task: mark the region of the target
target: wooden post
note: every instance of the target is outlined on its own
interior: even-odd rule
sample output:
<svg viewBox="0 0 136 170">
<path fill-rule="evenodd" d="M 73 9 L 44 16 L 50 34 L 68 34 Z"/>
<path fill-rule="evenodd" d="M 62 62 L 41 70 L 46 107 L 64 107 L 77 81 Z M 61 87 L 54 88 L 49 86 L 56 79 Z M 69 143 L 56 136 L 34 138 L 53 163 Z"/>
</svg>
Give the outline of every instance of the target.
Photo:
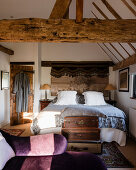
<svg viewBox="0 0 136 170">
<path fill-rule="evenodd" d="M 82 22 L 83 18 L 83 0 L 76 0 L 76 22 Z"/>
</svg>

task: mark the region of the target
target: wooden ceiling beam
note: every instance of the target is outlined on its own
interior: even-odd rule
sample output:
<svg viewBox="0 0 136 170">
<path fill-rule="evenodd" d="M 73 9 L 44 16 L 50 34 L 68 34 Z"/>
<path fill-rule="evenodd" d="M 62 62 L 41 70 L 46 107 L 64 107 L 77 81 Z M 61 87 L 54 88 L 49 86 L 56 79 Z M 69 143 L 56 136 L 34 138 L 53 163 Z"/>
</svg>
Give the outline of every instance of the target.
<svg viewBox="0 0 136 170">
<path fill-rule="evenodd" d="M 9 55 L 14 55 L 14 51 L 1 45 L 0 46 L 0 51 L 5 53 Z"/>
<path fill-rule="evenodd" d="M 0 20 L 0 42 L 11 42 L 9 41 L 16 42 L 136 42 L 136 20 L 124 19 L 126 20 L 108 20 L 90 19 L 86 19 L 81 23 L 76 23 L 75 20 L 65 19 L 50 19 L 52 20 L 45 19 L 31 18 L 29 19 L 28 18 L 24 19 Z"/>
<path fill-rule="evenodd" d="M 131 1 L 136 7 L 136 0 L 131 0 Z"/>
<path fill-rule="evenodd" d="M 93 2 L 92 4 L 94 5 L 94 6 L 105 19 L 109 19 L 99 7 Z M 131 56 L 120 42 L 119 44 L 124 50 L 128 55 L 129 56 Z M 93 13 L 95 16 L 95 17 L 97 16 Z"/>
<path fill-rule="evenodd" d="M 98 43 L 97 44 L 102 50 L 102 52 L 103 50 L 105 54 L 112 60 L 113 60 L 111 57 L 102 46 Z M 115 63 L 115 62 L 114 61 L 114 63 Z"/>
<path fill-rule="evenodd" d="M 94 3 L 92 3 L 95 7 L 105 19 L 109 19 L 98 6 L 93 2 Z M 125 59 L 119 51 L 110 43 L 110 44 L 115 51 L 121 56 L 121 58 Z M 119 43 L 119 44 L 121 47 L 123 46 Z M 124 47 L 123 48 L 124 50 Z M 125 51 L 126 51 L 126 50 L 125 49 Z"/>
<path fill-rule="evenodd" d="M 68 12 L 70 4 L 72 0 L 56 0 L 56 2 L 51 13 L 49 18 L 52 19 L 58 19 L 65 18 Z"/>
<path fill-rule="evenodd" d="M 95 2 L 92 3 L 94 6 L 105 19 L 109 19 L 104 13 L 95 3 Z"/>
<path fill-rule="evenodd" d="M 121 19 L 121 17 L 119 15 L 111 6 L 106 0 L 101 0 L 103 3 L 107 8 L 115 17 L 116 18 Z"/>
<path fill-rule="evenodd" d="M 83 0 L 76 0 L 76 22 L 79 23 L 83 21 Z"/>
<path fill-rule="evenodd" d="M 104 47 L 105 45 L 105 48 L 109 49 L 107 50 L 110 51 L 110 52 L 114 57 L 117 61 L 120 61 L 112 51 L 103 43 Z"/>
<path fill-rule="evenodd" d="M 131 57 L 129 57 L 126 59 L 120 62 L 113 67 L 114 72 L 115 71 L 121 69 L 122 69 L 131 65 L 136 64 L 136 54 L 132 55 Z"/>
<path fill-rule="evenodd" d="M 102 0 L 102 1 L 107 8 L 112 14 L 116 19 L 122 19 L 120 16 L 111 6 L 106 0 Z M 132 44 L 128 42 L 127 44 L 129 45 L 131 49 L 133 49 L 136 54 L 136 50 Z"/>
<path fill-rule="evenodd" d="M 130 6 L 126 0 L 121 0 L 126 6 L 134 15 L 135 17 L 136 15 L 136 11 Z"/>
<path fill-rule="evenodd" d="M 122 55 L 113 45 L 113 44 L 110 43 L 110 44 L 112 47 L 119 55 L 123 60 L 125 59 Z"/>
<path fill-rule="evenodd" d="M 41 66 L 44 67 L 92 67 L 96 66 L 99 67 L 108 66 L 112 66 L 115 64 L 111 61 L 41 61 Z"/>
<path fill-rule="evenodd" d="M 102 43 L 109 52 L 110 50 L 110 52 L 114 57 L 117 61 L 119 61 L 115 55 L 114 56 L 114 52 L 113 54 L 110 49 L 103 43 Z M 102 49 L 103 49 L 103 51 L 109 56 L 105 50 L 104 49 L 104 48 L 102 48 L 99 43 L 97 43 L 100 47 Z M 91 11 L 96 18 L 98 19 L 98 18 L 95 14 L 95 13 Z M 110 58 L 111 58 L 111 57 L 110 56 Z"/>
<path fill-rule="evenodd" d="M 131 56 L 129 53 L 124 47 L 121 43 L 119 43 L 120 45 L 128 55 L 129 56 Z"/>
</svg>

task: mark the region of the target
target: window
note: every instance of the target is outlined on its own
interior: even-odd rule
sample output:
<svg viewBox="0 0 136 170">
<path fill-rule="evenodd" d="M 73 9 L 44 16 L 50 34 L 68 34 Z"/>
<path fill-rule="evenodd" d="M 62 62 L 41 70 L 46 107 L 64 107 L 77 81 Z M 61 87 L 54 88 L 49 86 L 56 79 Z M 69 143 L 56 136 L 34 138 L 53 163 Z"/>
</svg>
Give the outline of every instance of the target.
<svg viewBox="0 0 136 170">
<path fill-rule="evenodd" d="M 136 74 L 134 74 L 132 78 L 133 78 L 133 86 L 132 97 L 135 98 L 136 98 Z"/>
</svg>

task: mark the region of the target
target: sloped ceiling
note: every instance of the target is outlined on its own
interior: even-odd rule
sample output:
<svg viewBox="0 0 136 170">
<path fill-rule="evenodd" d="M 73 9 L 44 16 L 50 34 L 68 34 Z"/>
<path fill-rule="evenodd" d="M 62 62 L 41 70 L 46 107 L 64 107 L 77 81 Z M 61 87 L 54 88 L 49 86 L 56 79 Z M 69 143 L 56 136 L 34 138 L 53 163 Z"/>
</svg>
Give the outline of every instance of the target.
<svg viewBox="0 0 136 170">
<path fill-rule="evenodd" d="M 8 19 L 15 18 L 13 19 L 20 18 L 31 18 L 29 17 L 36 18 L 48 18 L 55 3 L 55 0 L 0 0 L 0 19 Z M 136 53 L 136 43 L 129 44 L 127 43 L 110 43 L 112 44 L 107 43 L 103 44 L 104 43 L 98 43 L 100 44 L 95 44 L 96 48 L 95 47 L 93 52 L 94 54 L 98 47 L 100 51 L 100 49 L 115 63 L 117 63 L 127 58 L 135 53 Z M 84 15 L 83 13 L 84 18 L 94 18 L 105 19 L 105 18 L 101 12 L 102 11 L 108 19 L 116 19 L 116 16 L 104 5 L 103 0 L 84 0 Z M 136 19 L 136 7 L 133 2 L 132 0 L 111 0 L 106 0 L 113 9 L 117 13 L 120 18 L 125 19 Z M 76 0 L 72 0 L 69 13 L 71 19 L 75 19 L 76 17 Z M 96 6 L 98 7 L 96 10 Z M 127 3 L 125 4 L 124 1 Z M 127 5 L 128 3 L 128 8 Z M 100 10 L 97 9 L 99 8 Z"/>
</svg>

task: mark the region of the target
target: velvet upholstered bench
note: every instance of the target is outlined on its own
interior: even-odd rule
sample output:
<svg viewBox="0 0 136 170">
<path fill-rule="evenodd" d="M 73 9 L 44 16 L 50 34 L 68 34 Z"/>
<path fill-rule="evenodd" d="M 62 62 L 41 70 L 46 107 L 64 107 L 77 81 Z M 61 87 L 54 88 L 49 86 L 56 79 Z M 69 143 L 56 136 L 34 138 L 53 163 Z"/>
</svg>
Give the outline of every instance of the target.
<svg viewBox="0 0 136 170">
<path fill-rule="evenodd" d="M 10 135 L 0 130 L 1 133 L 11 147 L 15 153 L 15 157 L 11 158 L 5 165 L 3 170 L 105 170 L 107 169 L 105 165 L 100 158 L 93 154 L 85 152 L 66 152 L 67 144 L 67 140 L 62 135 L 54 134 L 50 134 L 40 135 L 28 137 L 18 137 Z"/>
</svg>

